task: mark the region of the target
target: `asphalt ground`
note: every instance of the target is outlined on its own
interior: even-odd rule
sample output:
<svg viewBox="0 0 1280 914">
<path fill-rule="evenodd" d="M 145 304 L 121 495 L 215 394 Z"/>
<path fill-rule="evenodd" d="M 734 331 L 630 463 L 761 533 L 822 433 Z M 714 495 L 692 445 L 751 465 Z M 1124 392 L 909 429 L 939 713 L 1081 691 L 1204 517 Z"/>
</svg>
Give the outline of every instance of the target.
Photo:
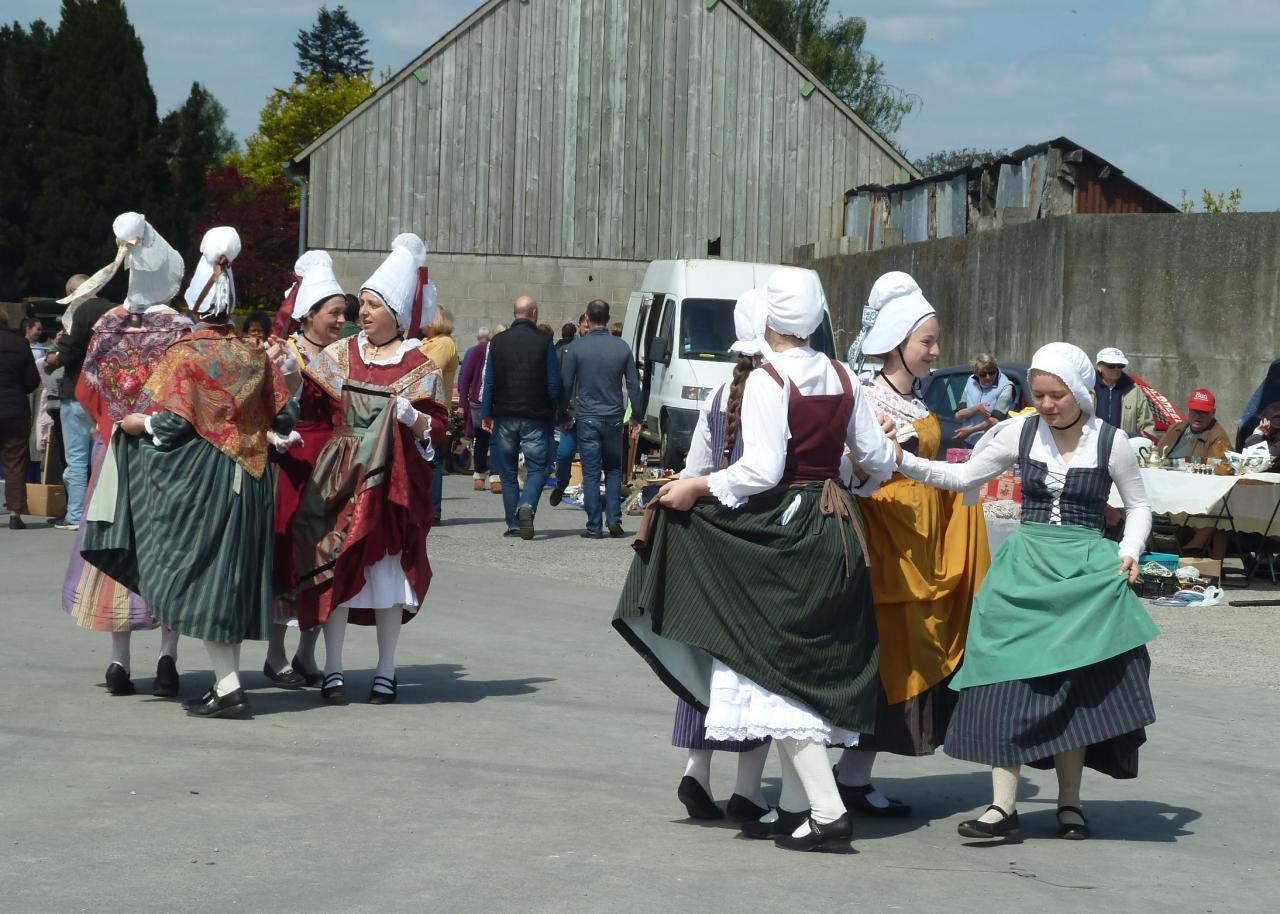
<svg viewBox="0 0 1280 914">
<path fill-rule="evenodd" d="M 1164 633 L 1151 647 L 1158 721 L 1149 731 L 1139 780 L 1118 782 L 1086 772 L 1084 802 L 1096 836 L 1079 844 L 1055 839 L 1053 775 L 1032 771 L 1020 791 L 1025 841 L 983 846 L 957 837 L 954 826 L 990 802 L 987 770 L 947 758 L 880 758 L 875 781 L 886 793 L 914 804 L 916 815 L 901 821 L 857 819 L 854 856 L 802 855 L 737 838 L 732 828 L 688 822 L 674 796 L 684 753 L 669 746 L 673 698 L 608 625 L 630 554 L 627 540 L 583 541 L 580 510 L 542 505 L 533 542 L 502 538 L 501 499 L 456 476 L 446 479 L 445 522 L 429 539 L 435 577 L 424 611 L 404 629 L 399 652 L 399 704 L 324 707 L 316 690 L 285 693 L 259 673 L 266 645 L 246 644 L 242 658 L 254 715 L 244 720 L 195 720 L 149 693 L 159 633 L 136 634 L 132 662 L 139 695 L 113 698 L 103 688 L 109 638 L 79 630 L 59 609 L 60 584 L 73 534 L 44 527 L 0 532 L 0 615 L 8 624 L 0 646 L 0 912 L 258 912 L 903 910 L 1244 912 L 1280 910 L 1277 845 L 1280 607 L 1152 610 Z M 348 689 L 357 699 L 368 692 L 376 650 L 372 629 L 347 635 Z M 183 698 L 198 696 L 211 680 L 202 646 L 185 638 L 179 647 Z M 721 801 L 732 789 L 732 759 L 717 758 L 712 780 Z M 779 764 L 770 758 L 767 794 L 776 798 Z M 1275 597 L 1271 586 L 1230 599 Z"/>
</svg>

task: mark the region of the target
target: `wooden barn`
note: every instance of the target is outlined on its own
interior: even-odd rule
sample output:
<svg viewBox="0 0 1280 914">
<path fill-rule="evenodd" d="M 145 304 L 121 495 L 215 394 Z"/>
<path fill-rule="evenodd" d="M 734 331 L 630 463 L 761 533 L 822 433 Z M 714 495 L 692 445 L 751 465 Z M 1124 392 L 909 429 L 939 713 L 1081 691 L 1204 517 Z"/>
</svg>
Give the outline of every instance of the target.
<svg viewBox="0 0 1280 914">
<path fill-rule="evenodd" d="M 890 184 L 919 177 L 912 166 L 730 0 L 488 0 L 298 155 L 310 182 L 307 246 L 329 250 L 348 289 L 365 279 L 399 231 L 420 233 L 432 251 L 428 266 L 458 321 L 460 345 L 477 326 L 508 320 L 515 295 L 530 291 L 542 304 L 543 319 L 556 323 L 575 318 L 592 297 L 615 301 L 617 319 L 649 260 L 709 256 L 764 262 L 791 262 L 796 247 L 843 234 L 845 190 L 866 183 Z"/>
</svg>

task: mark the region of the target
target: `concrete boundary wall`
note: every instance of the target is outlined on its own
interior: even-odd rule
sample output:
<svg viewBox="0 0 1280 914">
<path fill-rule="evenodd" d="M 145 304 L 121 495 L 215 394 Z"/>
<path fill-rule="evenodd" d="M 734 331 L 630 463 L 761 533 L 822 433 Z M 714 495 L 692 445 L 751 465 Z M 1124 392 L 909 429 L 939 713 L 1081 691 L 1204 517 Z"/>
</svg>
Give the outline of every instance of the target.
<svg viewBox="0 0 1280 914">
<path fill-rule="evenodd" d="M 1041 344 L 1063 338 L 1093 354 L 1104 345 L 1118 345 L 1129 357 L 1132 370 L 1181 405 L 1195 387 L 1205 386 L 1216 392 L 1222 424 L 1233 434 L 1242 409 L 1272 359 L 1280 358 L 1280 214 L 1171 215 L 1070 215 L 981 233 L 805 262 L 822 275 L 839 338 L 846 347 L 856 333 L 870 287 L 881 273 L 896 269 L 912 273 L 942 316 L 944 365 L 959 364 L 986 350 L 1007 361 L 1026 361 Z"/>
</svg>

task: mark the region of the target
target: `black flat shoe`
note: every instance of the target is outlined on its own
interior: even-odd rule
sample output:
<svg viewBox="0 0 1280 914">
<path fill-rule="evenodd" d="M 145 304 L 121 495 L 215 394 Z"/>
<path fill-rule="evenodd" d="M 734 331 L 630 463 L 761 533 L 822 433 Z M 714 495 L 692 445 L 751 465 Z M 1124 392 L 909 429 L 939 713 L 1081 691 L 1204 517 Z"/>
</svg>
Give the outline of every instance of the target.
<svg viewBox="0 0 1280 914">
<path fill-rule="evenodd" d="M 745 797 L 735 793 L 731 797 L 726 806 L 725 812 L 728 818 L 740 821 L 751 821 L 758 820 L 769 812 L 769 807 L 761 807 Z"/>
<path fill-rule="evenodd" d="M 679 785 L 677 793 L 678 798 L 685 807 L 690 817 L 695 819 L 710 820 L 724 819 L 725 813 L 718 807 L 696 779 L 691 776 L 684 776 Z"/>
<path fill-rule="evenodd" d="M 216 718 L 236 716 L 249 712 L 249 704 L 243 690 L 239 688 L 220 697 L 211 687 L 201 698 L 183 703 L 184 710 L 191 716 L 207 718 Z"/>
<path fill-rule="evenodd" d="M 329 703 L 337 705 L 347 705 L 348 701 L 345 693 L 345 682 L 343 674 L 339 672 L 327 675 L 324 679 L 321 693 L 322 699 Z"/>
<path fill-rule="evenodd" d="M 957 828 L 958 834 L 964 837 L 991 840 L 1002 838 L 1014 838 L 1020 836 L 1020 822 L 1016 811 L 1011 815 L 996 805 L 991 805 L 986 809 L 998 811 L 1003 818 L 995 823 L 987 823 L 975 818 L 960 823 Z"/>
<path fill-rule="evenodd" d="M 10 530 L 22 530 L 26 529 L 26 525 L 21 516 L 16 514 L 9 514 L 9 520 L 8 525 Z"/>
<path fill-rule="evenodd" d="M 113 662 L 108 666 L 105 676 L 106 685 L 110 694 L 116 696 L 126 696 L 135 694 L 135 687 L 126 669 L 119 662 Z"/>
<path fill-rule="evenodd" d="M 608 527 L 608 535 L 612 538 L 622 538 L 627 535 L 624 529 L 620 523 L 615 524 L 610 524 Z"/>
<path fill-rule="evenodd" d="M 778 818 L 772 822 L 763 822 L 758 820 L 746 821 L 741 825 L 741 832 L 745 837 L 755 839 L 772 839 L 781 835 L 790 835 L 811 816 L 809 809 L 798 812 L 788 812 L 778 808 Z"/>
<path fill-rule="evenodd" d="M 875 790 L 874 785 L 870 784 L 858 787 L 837 783 L 837 788 L 842 801 L 849 811 L 855 811 L 863 815 L 882 818 L 899 818 L 909 816 L 912 811 L 911 806 L 895 799 L 888 798 L 889 807 L 879 807 L 869 801 L 868 795 Z"/>
<path fill-rule="evenodd" d="M 396 702 L 398 688 L 396 679 L 383 676 L 374 676 L 371 691 L 367 703 L 378 705 L 392 704 Z M 391 691 L 385 691 L 388 687 Z"/>
<path fill-rule="evenodd" d="M 153 681 L 153 697 L 172 698 L 179 694 L 180 686 L 180 679 L 174 658 L 163 654 L 158 660 L 155 677 Z"/>
<path fill-rule="evenodd" d="M 1062 806 L 1057 808 L 1058 824 L 1058 837 L 1068 840 L 1086 840 L 1090 835 L 1087 819 L 1080 808 L 1073 806 Z M 1084 823 L 1072 823 L 1064 822 L 1062 818 L 1063 813 L 1073 813 L 1082 819 Z"/>
<path fill-rule="evenodd" d="M 808 820 L 810 832 L 800 838 L 788 833 L 774 836 L 775 847 L 798 851 L 811 851 L 833 853 L 851 853 L 852 832 L 851 815 L 847 812 L 838 819 L 826 824 L 819 824 L 810 816 Z"/>
<path fill-rule="evenodd" d="M 558 485 L 552 490 L 549 496 L 549 504 L 554 507 L 560 504 L 566 491 L 566 487 Z"/>
<path fill-rule="evenodd" d="M 306 679 L 302 674 L 290 667 L 286 667 L 279 671 L 272 671 L 269 662 L 264 661 L 263 674 L 271 681 L 280 688 L 288 690 L 295 690 L 303 688 L 307 683 Z"/>
<path fill-rule="evenodd" d="M 295 654 L 291 661 L 291 666 L 294 671 L 303 677 L 306 686 L 311 687 L 316 687 L 322 685 L 324 677 L 321 671 L 315 668 L 308 669 L 300 660 L 299 655 Z"/>
</svg>

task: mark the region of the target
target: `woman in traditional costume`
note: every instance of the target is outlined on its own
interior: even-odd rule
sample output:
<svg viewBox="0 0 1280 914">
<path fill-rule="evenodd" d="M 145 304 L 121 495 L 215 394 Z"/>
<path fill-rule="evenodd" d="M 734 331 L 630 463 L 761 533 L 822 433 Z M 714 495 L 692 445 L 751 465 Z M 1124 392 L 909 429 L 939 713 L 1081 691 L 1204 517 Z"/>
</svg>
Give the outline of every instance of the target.
<svg viewBox="0 0 1280 914">
<path fill-rule="evenodd" d="M 706 714 L 682 698 L 677 698 L 672 745 L 688 750 L 685 770 L 676 794 L 692 819 L 720 819 L 727 816 L 740 821 L 760 820 L 770 809 L 761 789 L 761 780 L 771 741 L 767 737 L 743 740 L 710 740 L 705 737 Z M 734 317 L 737 339 L 730 349 L 738 354 L 733 377 L 703 401 L 681 478 L 685 479 L 706 476 L 739 460 L 744 446 L 739 431 L 741 403 L 747 378 L 759 363 L 766 305 L 762 291 L 752 289 L 736 302 Z M 735 789 L 723 811 L 714 801 L 710 783 L 712 755 L 717 751 L 737 754 L 737 775 Z"/>
<path fill-rule="evenodd" d="M 1043 346 L 1031 360 L 1029 378 L 1036 414 L 1004 421 L 980 440 L 969 462 L 949 465 L 902 452 L 901 472 L 921 482 L 956 491 L 974 488 L 1016 464 L 1022 469 L 1022 526 L 1002 544 L 974 604 L 963 664 L 950 683 L 961 694 L 946 737 L 945 750 L 952 757 L 992 765 L 994 801 L 981 816 L 959 824 L 961 836 L 991 839 L 1018 835 L 1016 795 L 1020 766 L 1053 767 L 1057 773 L 1059 837 L 1082 840 L 1090 832 L 1079 800 L 1084 766 L 1119 779 L 1137 777 L 1139 749 L 1155 716 L 1148 680 L 1150 663 L 1146 645 L 1159 631 L 1128 586 L 1137 577 L 1138 559 L 1151 529 L 1151 510 L 1127 435 L 1093 415 L 1094 364 L 1082 350 L 1064 342 Z M 1124 534 L 1120 546 L 1102 537 L 1103 513 L 1113 482 L 1125 505 Z"/>
<path fill-rule="evenodd" d="M 241 248 L 235 229 L 220 227 L 207 231 L 186 298 L 199 322 L 190 336 L 167 349 L 148 382 L 149 414 L 131 413 L 112 442 L 89 512 L 84 557 L 145 598 L 150 611 L 167 627 L 205 642 L 216 682 L 202 697 L 183 705 L 192 716 L 219 717 L 245 713 L 249 707 L 238 677 L 240 644 L 245 640 L 266 640 L 270 631 L 272 594 L 271 543 L 274 492 L 267 457 L 269 444 L 283 443 L 292 426 L 291 403 L 282 375 L 263 348 L 247 344 L 228 321 L 236 298 L 230 264 Z"/>
<path fill-rule="evenodd" d="M 72 307 L 97 295 L 123 264 L 130 274 L 124 304 L 105 313 L 94 326 L 74 396 L 95 422 L 95 437 L 86 505 L 98 481 L 106 448 L 116 424 L 132 413 L 147 412 L 152 398 L 146 384 L 154 368 L 168 348 L 191 332 L 192 321 L 168 305 L 181 287 L 184 271 L 181 257 L 140 213 L 123 213 L 114 220 L 113 228 L 118 256 L 60 301 Z M 110 694 L 133 695 L 130 658 L 131 632 L 154 628 L 157 624 L 141 597 L 81 557 L 87 526 L 82 517 L 62 588 L 63 609 L 84 629 L 112 634 L 111 656 L 105 679 Z M 177 697 L 181 685 L 176 664 L 178 632 L 164 628 L 152 691 L 158 697 Z"/>
<path fill-rule="evenodd" d="M 262 672 L 282 689 L 321 685 L 323 678 L 316 661 L 315 649 L 321 630 L 318 626 L 301 630 L 298 648 L 290 662 L 285 645 L 287 623 L 297 615 L 291 593 L 297 584 L 290 524 L 319 454 L 333 433 L 329 397 L 316 386 L 299 384 L 294 395 L 300 411 L 295 430 L 302 441 L 297 446 L 271 455 L 278 469 L 274 535 L 273 571 L 277 595 L 274 623 Z M 297 260 L 294 267 L 295 280 L 278 312 L 279 330 L 288 334 L 285 340 L 291 366 L 300 371 L 332 343 L 340 340 L 346 304 L 344 293 L 336 278 L 329 253 L 312 249 Z"/>
<path fill-rule="evenodd" d="M 981 506 L 966 506 L 959 494 L 943 492 L 898 474 L 873 494 L 859 500 L 870 550 L 869 563 L 880 644 L 880 676 L 883 689 L 874 731 L 844 752 L 837 767 L 837 778 L 846 807 L 875 817 L 909 816 L 911 806 L 885 796 L 872 785 L 871 771 L 879 751 L 908 756 L 930 755 L 943 743 L 956 697 L 947 682 L 962 660 L 972 602 L 990 562 L 985 521 Z M 852 368 L 859 371 L 863 354 L 883 357 L 883 367 L 863 389 L 877 413 L 893 421 L 895 442 L 924 459 L 936 459 L 942 449 L 940 423 L 919 397 L 919 381 L 928 376 L 939 354 L 939 323 L 934 309 L 910 275 L 892 271 L 878 278 L 871 291 L 863 324 L 868 329 L 855 343 Z"/>
<path fill-rule="evenodd" d="M 412 334 L 433 317 L 436 287 L 427 278 L 425 245 L 417 235 L 401 234 L 393 242 L 390 255 L 361 288 L 360 334 L 330 345 L 304 368 L 305 384 L 326 396 L 334 434 L 318 454 L 313 472 L 297 508 L 291 530 L 297 579 L 296 606 L 303 630 L 323 625 L 326 651 L 322 697 L 329 702 L 346 703 L 342 650 L 347 622 L 376 626 L 379 658 L 368 701 L 383 705 L 396 700 L 395 651 L 401 625 L 414 617 L 426 595 L 431 576 L 425 541 L 431 525 L 432 460 L 448 429 L 440 370 L 421 351 Z"/>
<path fill-rule="evenodd" d="M 744 825 L 744 833 L 773 838 L 778 847 L 799 850 L 843 850 L 850 844 L 851 822 L 837 792 L 825 745 L 851 744 L 873 727 L 878 686 L 877 641 L 863 536 L 852 496 L 838 481 L 846 445 L 859 469 L 859 491 L 872 490 L 893 472 L 893 448 L 846 368 L 810 348 L 807 341 L 823 320 L 825 302 L 818 277 L 811 271 L 785 267 L 772 275 L 766 287 L 765 366 L 747 377 L 741 404 L 742 457 L 726 468 L 698 478 L 676 480 L 664 486 L 637 540 L 637 550 L 613 625 L 654 666 L 661 679 L 692 706 L 707 709 L 706 736 L 712 739 L 775 738 L 782 761 L 783 784 L 777 819 Z"/>
</svg>

